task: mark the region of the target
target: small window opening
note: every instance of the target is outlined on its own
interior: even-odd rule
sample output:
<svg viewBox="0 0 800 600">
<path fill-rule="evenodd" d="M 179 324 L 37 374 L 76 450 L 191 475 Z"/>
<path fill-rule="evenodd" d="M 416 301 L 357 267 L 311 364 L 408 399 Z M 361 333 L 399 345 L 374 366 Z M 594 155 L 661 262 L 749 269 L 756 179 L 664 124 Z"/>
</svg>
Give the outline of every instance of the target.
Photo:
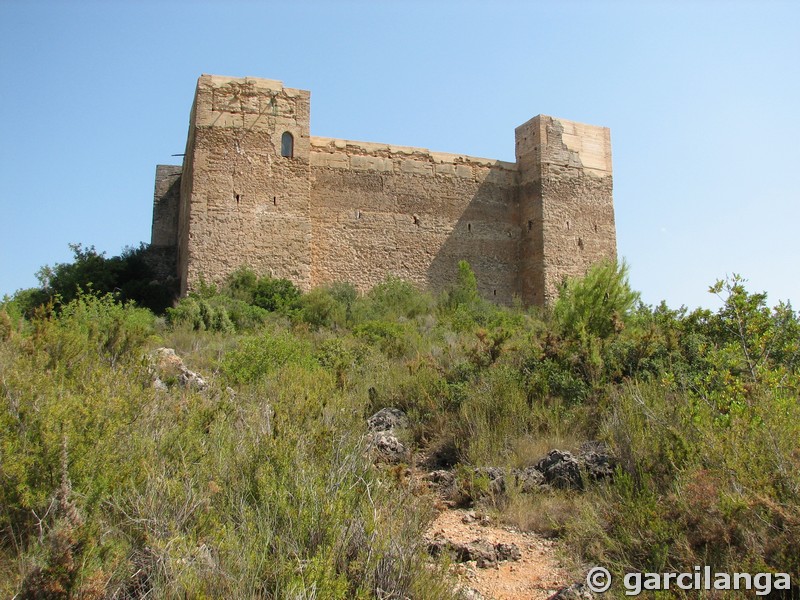
<svg viewBox="0 0 800 600">
<path fill-rule="evenodd" d="M 468 231 L 472 232 L 471 231 L 471 223 L 468 223 Z"/>
<path fill-rule="evenodd" d="M 293 157 L 293 138 L 292 134 L 288 132 L 283 132 L 281 139 L 281 156 L 291 158 Z"/>
<path fill-rule="evenodd" d="M 356 219 L 361 219 L 362 214 L 360 210 L 357 210 L 356 213 Z"/>
<path fill-rule="evenodd" d="M 595 234 L 596 233 L 598 232 L 598 228 L 597 224 L 594 224 L 593 226 Z"/>
<path fill-rule="evenodd" d="M 530 231 L 532 230 L 533 222 L 532 220 L 529 220 L 527 226 L 528 231 Z"/>
<path fill-rule="evenodd" d="M 579 237 L 578 240 L 578 246 L 580 250 L 583 250 L 584 248 L 584 243 L 582 239 L 582 238 Z"/>
<path fill-rule="evenodd" d="M 237 205 L 240 201 L 240 194 L 235 194 L 235 200 L 237 203 Z"/>
<path fill-rule="evenodd" d="M 412 214 L 413 219 L 413 223 L 416 225 L 419 225 L 419 219 L 418 215 L 414 214 L 413 216 Z"/>
<path fill-rule="evenodd" d="M 571 229 L 571 224 L 569 220 L 567 221 L 566 222 L 566 229 L 569 230 Z"/>
<path fill-rule="evenodd" d="M 273 205 L 277 206 L 277 198 L 275 195 L 273 198 Z"/>
<path fill-rule="evenodd" d="M 493 295 L 496 296 L 497 296 L 497 290 L 495 290 L 497 289 L 493 290 Z"/>
</svg>

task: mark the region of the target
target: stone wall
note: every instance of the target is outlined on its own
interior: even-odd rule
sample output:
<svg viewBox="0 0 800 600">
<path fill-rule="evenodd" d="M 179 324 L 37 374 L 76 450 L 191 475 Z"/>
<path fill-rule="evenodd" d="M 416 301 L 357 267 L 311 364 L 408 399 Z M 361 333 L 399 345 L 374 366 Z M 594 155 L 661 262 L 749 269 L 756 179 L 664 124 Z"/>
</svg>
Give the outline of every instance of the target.
<svg viewBox="0 0 800 600">
<path fill-rule="evenodd" d="M 198 80 L 180 186 L 180 203 L 175 200 L 176 185 L 167 188 L 167 178 L 182 171 L 180 167 L 158 167 L 152 243 L 177 240 L 177 268 L 183 294 L 202 279 L 218 282 L 239 266 L 248 265 L 260 274 L 289 278 L 303 289 L 337 281 L 348 281 L 365 291 L 391 274 L 435 290 L 447 287 L 456 278 L 458 261 L 467 260 L 475 271 L 482 296 L 506 304 L 518 296 L 527 304 L 551 303 L 564 276 L 581 275 L 594 261 L 615 257 L 615 246 L 609 130 L 539 115 L 516 130 L 517 163 L 434 152 L 424 149 L 309 136 L 310 92 L 283 87 L 282 82 L 250 78 L 238 79 L 204 75 Z M 295 142 L 291 156 L 282 156 L 281 139 L 288 132 Z"/>
<path fill-rule="evenodd" d="M 151 238 L 151 245 L 162 247 L 177 247 L 178 220 L 180 193 L 180 185 L 182 166 L 157 165 L 156 171 Z"/>
<path fill-rule="evenodd" d="M 311 202 L 312 224 L 312 282 L 316 285 L 337 281 L 349 281 L 362 290 L 367 290 L 390 274 L 433 289 L 441 289 L 455 280 L 458 260 L 467 260 L 475 270 L 481 294 L 508 304 L 516 292 L 519 234 L 516 216 L 516 164 L 431 151 L 424 149 L 312 137 L 312 185 Z"/>
</svg>

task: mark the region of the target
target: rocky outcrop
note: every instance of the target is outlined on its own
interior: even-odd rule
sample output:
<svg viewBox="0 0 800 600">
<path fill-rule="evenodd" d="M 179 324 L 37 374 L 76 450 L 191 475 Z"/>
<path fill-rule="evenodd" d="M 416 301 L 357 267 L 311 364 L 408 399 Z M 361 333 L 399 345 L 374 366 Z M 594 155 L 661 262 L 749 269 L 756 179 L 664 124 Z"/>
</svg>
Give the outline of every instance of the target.
<svg viewBox="0 0 800 600">
<path fill-rule="evenodd" d="M 202 391 L 208 389 L 208 382 L 197 373 L 190 370 L 176 353 L 174 349 L 162 347 L 156 349 L 152 354 L 153 387 L 160 390 L 167 390 L 173 385 L 178 385 L 183 388 Z"/>
<path fill-rule="evenodd" d="M 408 426 L 408 420 L 404 412 L 395 408 L 384 408 L 367 419 L 369 431 L 368 438 L 368 450 L 373 453 L 376 460 L 384 462 L 395 463 L 407 461 L 410 457 L 410 451 L 398 437 L 398 431 Z"/>
<path fill-rule="evenodd" d="M 437 556 L 445 552 L 449 553 L 456 562 L 465 562 L 474 561 L 479 568 L 488 568 L 496 566 L 500 561 L 519 561 L 521 557 L 520 548 L 514 543 L 498 543 L 494 544 L 484 539 L 476 539 L 466 543 L 455 542 L 437 534 L 429 543 L 429 551 L 433 556 Z"/>
<path fill-rule="evenodd" d="M 594 481 L 612 477 L 617 463 L 610 451 L 607 445 L 602 442 L 594 441 L 584 443 L 581 447 L 579 452 L 578 459 L 583 470 L 589 478 Z"/>
<path fill-rule="evenodd" d="M 544 475 L 535 467 L 531 466 L 523 469 L 514 469 L 512 472 L 516 485 L 523 493 L 533 493 L 539 490 L 546 483 Z"/>
<path fill-rule="evenodd" d="M 369 430 L 373 432 L 379 432 L 392 431 L 398 429 L 403 429 L 408 427 L 409 423 L 408 419 L 404 412 L 399 409 L 387 407 L 380 410 L 370 417 L 367 420 Z"/>
<path fill-rule="evenodd" d="M 476 476 L 484 476 L 488 479 L 489 485 L 489 491 L 491 495 L 496 497 L 500 496 L 506 492 L 506 481 L 505 472 L 503 469 L 496 467 L 480 467 L 475 469 Z"/>
<path fill-rule="evenodd" d="M 536 463 L 535 469 L 543 475 L 545 483 L 557 488 L 566 489 L 577 489 L 582 490 L 584 485 L 579 462 L 571 453 L 554 449 Z"/>
</svg>

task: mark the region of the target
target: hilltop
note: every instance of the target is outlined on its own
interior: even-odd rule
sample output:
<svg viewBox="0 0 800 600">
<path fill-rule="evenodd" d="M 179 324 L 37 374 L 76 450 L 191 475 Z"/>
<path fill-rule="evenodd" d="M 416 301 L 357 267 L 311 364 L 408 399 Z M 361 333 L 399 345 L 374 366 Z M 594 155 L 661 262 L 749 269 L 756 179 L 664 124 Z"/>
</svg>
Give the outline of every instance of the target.
<svg viewBox="0 0 800 600">
<path fill-rule="evenodd" d="M 482 300 L 470 265 L 461 262 L 451 287 L 435 296 L 399 279 L 387 279 L 364 294 L 344 282 L 302 292 L 290 282 L 239 269 L 218 286 L 204 284 L 173 307 L 142 308 L 130 300 L 152 298 L 146 285 L 107 294 L 104 285 L 119 287 L 121 264 L 82 250 L 75 263 L 50 269 L 44 286 L 3 300 L 0 311 L 0 594 L 22 598 L 256 597 L 265 598 L 468 598 L 489 575 L 527 568 L 533 553 L 542 551 L 554 571 L 542 574 L 541 594 L 582 579 L 589 567 L 600 564 L 617 577 L 629 572 L 689 572 L 698 564 L 720 572 L 787 573 L 800 582 L 800 493 L 800 320 L 789 304 L 768 305 L 765 294 L 750 292 L 736 276 L 711 286 L 723 303 L 717 312 L 642 305 L 628 283 L 624 266 L 606 262 L 564 286 L 551 310 L 496 305 Z M 92 286 L 86 286 L 87 265 L 93 265 Z M 470 538 L 475 531 L 486 531 L 477 545 Z"/>
</svg>

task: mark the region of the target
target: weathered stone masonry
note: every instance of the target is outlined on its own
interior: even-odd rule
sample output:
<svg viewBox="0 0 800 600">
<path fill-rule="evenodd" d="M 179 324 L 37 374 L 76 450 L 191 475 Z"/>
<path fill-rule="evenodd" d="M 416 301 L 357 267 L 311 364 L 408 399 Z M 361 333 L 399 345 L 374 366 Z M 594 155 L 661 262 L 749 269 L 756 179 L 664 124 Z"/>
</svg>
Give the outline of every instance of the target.
<svg viewBox="0 0 800 600">
<path fill-rule="evenodd" d="M 163 270 L 177 272 L 182 295 L 203 279 L 217 282 L 243 264 L 260 273 L 290 279 L 304 289 L 337 281 L 348 281 L 365 291 L 391 274 L 435 290 L 448 286 L 456 277 L 458 260 L 467 260 L 475 272 L 482 296 L 507 304 L 517 295 L 526 305 L 551 303 L 563 278 L 583 274 L 591 264 L 616 255 L 609 129 L 539 115 L 516 129 L 516 163 L 434 152 L 424 149 L 310 136 L 310 92 L 283 87 L 281 81 L 202 75 L 198 81 L 183 166 L 157 166 L 151 247 L 164 257 Z"/>
</svg>

